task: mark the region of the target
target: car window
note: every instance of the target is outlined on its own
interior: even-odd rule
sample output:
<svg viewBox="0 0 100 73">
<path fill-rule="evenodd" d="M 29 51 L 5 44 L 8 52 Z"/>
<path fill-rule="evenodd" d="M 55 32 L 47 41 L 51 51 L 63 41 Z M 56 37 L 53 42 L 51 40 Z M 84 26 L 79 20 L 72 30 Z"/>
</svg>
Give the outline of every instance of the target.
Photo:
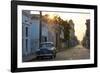
<svg viewBox="0 0 100 73">
<path fill-rule="evenodd" d="M 54 45 L 50 43 L 45 43 L 40 45 L 42 46 L 40 47 L 53 47 Z"/>
</svg>

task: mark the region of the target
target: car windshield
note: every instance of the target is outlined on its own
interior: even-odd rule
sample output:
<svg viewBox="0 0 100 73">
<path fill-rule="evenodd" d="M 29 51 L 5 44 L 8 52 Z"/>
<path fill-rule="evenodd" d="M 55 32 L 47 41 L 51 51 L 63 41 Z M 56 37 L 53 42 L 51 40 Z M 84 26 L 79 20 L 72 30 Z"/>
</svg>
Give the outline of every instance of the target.
<svg viewBox="0 0 100 73">
<path fill-rule="evenodd" d="M 53 47 L 54 45 L 50 43 L 44 43 L 40 45 L 42 46 L 40 47 Z"/>
</svg>

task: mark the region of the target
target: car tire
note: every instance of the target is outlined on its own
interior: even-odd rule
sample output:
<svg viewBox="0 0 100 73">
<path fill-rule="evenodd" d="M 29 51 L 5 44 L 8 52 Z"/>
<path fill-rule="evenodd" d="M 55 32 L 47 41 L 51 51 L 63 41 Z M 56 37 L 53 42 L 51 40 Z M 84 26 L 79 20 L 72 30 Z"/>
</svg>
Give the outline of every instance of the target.
<svg viewBox="0 0 100 73">
<path fill-rule="evenodd" d="M 54 59 L 56 56 L 57 55 L 54 55 Z"/>
<path fill-rule="evenodd" d="M 49 58 L 53 59 L 55 58 L 55 57 L 54 55 Z"/>
<path fill-rule="evenodd" d="M 38 56 L 37 55 L 37 59 L 40 60 L 42 58 Z"/>
<path fill-rule="evenodd" d="M 37 59 L 39 59 L 38 55 L 36 58 Z"/>
</svg>

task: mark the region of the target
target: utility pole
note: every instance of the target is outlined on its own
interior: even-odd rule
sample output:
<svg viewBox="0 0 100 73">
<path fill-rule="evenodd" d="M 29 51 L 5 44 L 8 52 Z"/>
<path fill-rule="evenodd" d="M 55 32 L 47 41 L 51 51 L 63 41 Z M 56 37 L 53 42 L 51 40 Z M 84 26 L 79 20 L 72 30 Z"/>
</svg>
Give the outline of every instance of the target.
<svg viewBox="0 0 100 73">
<path fill-rule="evenodd" d="M 42 40 L 42 11 L 40 11 L 40 26 L 39 37 L 39 48 Z"/>
</svg>

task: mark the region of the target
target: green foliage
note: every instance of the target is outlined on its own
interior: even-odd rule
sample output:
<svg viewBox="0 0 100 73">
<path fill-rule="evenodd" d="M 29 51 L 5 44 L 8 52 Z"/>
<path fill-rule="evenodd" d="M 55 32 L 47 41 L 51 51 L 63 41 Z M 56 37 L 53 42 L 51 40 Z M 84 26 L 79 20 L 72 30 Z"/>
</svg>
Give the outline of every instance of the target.
<svg viewBox="0 0 100 73">
<path fill-rule="evenodd" d="M 55 16 L 54 19 L 55 23 L 58 24 L 60 24 L 58 25 L 64 28 L 63 30 L 64 34 L 64 41 L 71 39 L 70 38 L 69 34 L 70 36 L 70 30 L 69 32 L 70 28 L 70 25 L 67 20 L 64 20 L 59 17 L 60 16 Z"/>
</svg>

